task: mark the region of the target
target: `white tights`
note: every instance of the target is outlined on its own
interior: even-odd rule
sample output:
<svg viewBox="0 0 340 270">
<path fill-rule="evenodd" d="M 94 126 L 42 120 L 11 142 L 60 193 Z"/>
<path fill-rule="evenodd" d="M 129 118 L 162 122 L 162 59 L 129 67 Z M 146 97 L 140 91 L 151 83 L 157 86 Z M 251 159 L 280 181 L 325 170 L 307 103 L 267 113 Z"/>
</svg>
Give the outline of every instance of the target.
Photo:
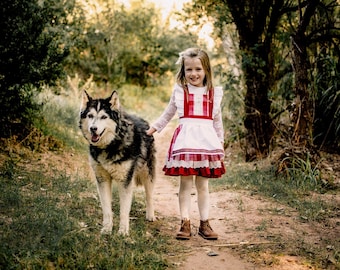
<svg viewBox="0 0 340 270">
<path fill-rule="evenodd" d="M 209 206 L 210 202 L 209 191 L 209 179 L 201 176 L 196 176 L 195 183 L 197 191 L 197 199 L 199 212 L 200 216 L 200 220 L 207 220 L 209 217 Z M 180 177 L 179 200 L 179 205 L 180 209 L 181 219 L 190 219 L 191 194 L 191 192 L 193 181 L 193 176 L 182 176 Z"/>
</svg>

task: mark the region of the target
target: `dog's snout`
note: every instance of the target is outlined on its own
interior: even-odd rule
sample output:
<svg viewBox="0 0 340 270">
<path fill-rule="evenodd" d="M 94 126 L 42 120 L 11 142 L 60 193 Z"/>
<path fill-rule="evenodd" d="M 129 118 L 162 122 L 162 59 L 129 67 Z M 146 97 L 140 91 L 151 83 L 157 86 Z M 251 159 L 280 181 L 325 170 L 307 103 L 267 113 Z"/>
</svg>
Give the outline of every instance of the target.
<svg viewBox="0 0 340 270">
<path fill-rule="evenodd" d="M 90 126 L 90 131 L 94 133 L 97 131 L 97 127 L 93 126 L 91 128 Z"/>
</svg>

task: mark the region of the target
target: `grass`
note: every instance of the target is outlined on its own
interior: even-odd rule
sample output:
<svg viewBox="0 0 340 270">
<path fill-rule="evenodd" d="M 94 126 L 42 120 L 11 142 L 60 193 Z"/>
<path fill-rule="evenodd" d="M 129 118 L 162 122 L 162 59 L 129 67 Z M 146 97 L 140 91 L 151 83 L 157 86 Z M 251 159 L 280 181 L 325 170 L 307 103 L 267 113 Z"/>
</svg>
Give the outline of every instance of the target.
<svg viewBox="0 0 340 270">
<path fill-rule="evenodd" d="M 33 161 L 38 157 L 33 153 L 42 153 L 46 151 L 57 151 L 85 152 L 87 147 L 78 128 L 78 119 L 81 91 L 65 91 L 58 95 L 53 94 L 49 88 L 38 97 L 43 105 L 43 120 L 36 123 L 36 130 L 27 140 L 26 146 L 33 143 L 32 152 L 23 154 L 20 149 L 20 143 L 14 142 L 16 147 L 8 146 L 6 150 L 7 155 L 0 156 L 0 191 L 1 195 L 0 204 L 0 269 L 159 269 L 172 268 L 172 264 L 168 262 L 166 254 L 173 253 L 179 248 L 171 243 L 172 239 L 161 233 L 162 221 L 156 221 L 152 223 L 145 221 L 145 204 L 135 196 L 131 209 L 130 236 L 124 237 L 117 234 L 118 226 L 117 214 L 114 223 L 114 234 L 107 236 L 100 235 L 102 213 L 95 185 L 90 180 L 74 174 L 70 175 L 59 169 L 40 167 Z M 127 86 L 120 91 L 122 105 L 128 110 L 136 112 L 140 109 L 145 110 L 146 103 L 140 88 Z M 118 194 L 114 189 L 114 212 L 119 214 Z M 154 111 L 160 106 L 159 101 L 150 107 L 151 114 L 147 114 L 149 119 L 155 117 Z M 147 89 L 150 93 L 156 89 Z M 154 102 L 152 96 L 148 101 Z M 111 93 L 102 95 L 107 96 Z"/>
<path fill-rule="evenodd" d="M 2 165 L 0 179 L 0 191 L 2 195 L 0 202 L 0 269 L 163 269 L 171 266 L 166 259 L 166 254 L 174 250 L 168 237 L 160 233 L 161 222 L 147 223 L 145 220 L 144 205 L 134 199 L 131 214 L 134 218 L 131 223 L 131 237 L 120 236 L 115 233 L 109 236 L 100 236 L 101 211 L 95 188 L 92 182 L 82 179 L 73 179 L 59 172 L 55 172 L 54 177 L 47 177 L 39 170 L 28 172 L 10 159 Z M 114 212 L 118 212 L 118 204 L 116 200 Z M 116 219 L 115 227 L 117 230 L 118 224 Z"/>
<path fill-rule="evenodd" d="M 319 169 L 305 166 L 300 171 L 295 167 L 285 175 L 277 174 L 274 166 L 268 166 L 268 161 L 253 163 L 242 163 L 238 165 L 232 165 L 228 167 L 226 175 L 222 178 L 210 182 L 212 191 L 216 191 L 228 189 L 244 190 L 248 190 L 251 196 L 256 194 L 296 210 L 301 223 L 308 223 L 321 225 L 322 231 L 320 234 L 321 245 L 316 245 L 308 241 L 304 238 L 303 233 L 298 233 L 291 239 L 280 239 L 279 235 L 278 239 L 279 244 L 276 251 L 274 247 L 269 251 L 280 254 L 285 250 L 286 253 L 307 258 L 322 269 L 326 268 L 330 265 L 336 269 L 340 269 L 340 247 L 338 238 L 333 238 L 327 234 L 327 228 L 331 219 L 338 217 L 339 206 L 335 201 L 324 199 L 322 195 L 333 192 L 325 189 L 321 181 L 317 180 L 320 174 Z M 265 219 L 255 230 L 265 231 L 267 226 Z M 240 201 L 239 211 L 242 211 L 242 201 Z"/>
<path fill-rule="evenodd" d="M 18 147 L 12 147 L 5 158 L 0 157 L 0 240 L 0 269 L 165 269 L 173 266 L 167 259 L 167 254 L 175 254 L 181 247 L 172 243 L 172 239 L 162 233 L 162 221 L 146 223 L 143 203 L 136 196 L 133 202 L 131 213 L 131 237 L 122 237 L 114 233 L 109 236 L 100 236 L 101 209 L 96 189 L 93 183 L 81 176 L 67 174 L 63 171 L 55 170 L 50 173 L 36 166 L 26 166 L 32 157 L 30 154 L 15 154 L 21 151 Z M 276 175 L 274 166 L 269 166 L 265 163 L 243 163 L 238 161 L 227 168 L 227 174 L 222 178 L 210 182 L 212 191 L 227 189 L 249 190 L 251 194 L 258 194 L 297 210 L 302 222 L 327 222 L 338 210 L 333 203 L 311 194 L 320 195 L 327 192 L 319 182 L 320 172 L 316 166 L 312 166 L 308 161 L 296 160 L 292 164 L 298 164 L 284 175 Z M 32 150 L 37 152 L 49 150 L 58 151 L 85 152 L 87 147 L 78 128 L 78 118 L 81 94 L 79 90 L 63 92 L 59 95 L 54 95 L 48 88 L 40 97 L 44 107 L 44 121 L 37 122 L 37 129 L 43 132 L 34 132 L 27 140 L 33 144 Z M 129 112 L 136 113 L 152 122 L 165 107 L 170 93 L 164 88 L 144 89 L 128 85 L 118 90 L 123 107 Z M 323 254 L 322 247 L 316 247 L 308 243 L 302 238 L 295 238 L 288 243 L 280 243 L 277 252 L 290 249 L 290 253 L 307 257 L 314 256 L 313 260 L 324 260 L 319 254 Z M 332 258 L 337 262 L 340 258 L 340 248 L 336 239 L 328 239 L 326 234 L 323 240 L 331 250 Z M 94 96 L 107 96 L 111 93 L 96 89 L 88 89 L 89 93 Z M 261 232 L 267 230 L 268 222 L 264 220 L 255 230 Z M 241 195 L 238 199 L 238 211 L 245 211 Z M 115 213 L 119 212 L 117 200 L 113 203 Z M 114 230 L 119 224 L 115 218 Z"/>
<path fill-rule="evenodd" d="M 326 192 L 319 180 L 318 182 L 310 173 L 307 178 L 305 171 L 299 171 L 295 168 L 289 176 L 281 175 L 277 175 L 273 166 L 259 168 L 256 165 L 250 164 L 243 164 L 243 168 L 236 166 L 231 166 L 225 176 L 222 178 L 211 182 L 212 190 L 217 190 L 224 188 L 244 189 L 251 190 L 252 193 L 257 193 L 269 198 L 271 198 L 281 203 L 297 209 L 301 215 L 312 221 L 316 221 L 324 217 L 320 214 L 321 212 L 334 210 L 334 206 L 331 202 L 327 202 L 313 198 L 311 200 L 309 195 L 312 193 L 317 193 L 321 194 Z"/>
</svg>

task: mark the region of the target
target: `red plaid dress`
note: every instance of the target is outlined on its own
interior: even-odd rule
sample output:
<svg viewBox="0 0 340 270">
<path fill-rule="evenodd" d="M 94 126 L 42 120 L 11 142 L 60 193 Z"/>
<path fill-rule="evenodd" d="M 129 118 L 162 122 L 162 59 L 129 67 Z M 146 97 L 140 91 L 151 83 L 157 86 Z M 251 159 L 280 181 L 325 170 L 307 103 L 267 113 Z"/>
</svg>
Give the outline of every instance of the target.
<svg viewBox="0 0 340 270">
<path fill-rule="evenodd" d="M 215 109 L 212 107 L 219 105 L 214 102 L 214 90 L 206 91 L 206 88 L 195 87 L 191 86 L 191 91 L 187 94 L 182 90 L 184 98 L 178 98 L 178 90 L 177 95 L 173 95 L 174 104 L 182 103 L 179 107 L 183 109 L 183 114 L 179 113 L 180 117 L 179 121 L 179 125 L 175 131 L 170 144 L 166 161 L 163 170 L 166 175 L 175 176 L 183 176 L 196 175 L 211 178 L 218 178 L 225 173 L 224 163 L 222 161 L 224 157 L 224 150 L 222 146 L 221 140 L 218 136 L 214 124 L 214 111 L 220 113 L 220 109 Z"/>
</svg>

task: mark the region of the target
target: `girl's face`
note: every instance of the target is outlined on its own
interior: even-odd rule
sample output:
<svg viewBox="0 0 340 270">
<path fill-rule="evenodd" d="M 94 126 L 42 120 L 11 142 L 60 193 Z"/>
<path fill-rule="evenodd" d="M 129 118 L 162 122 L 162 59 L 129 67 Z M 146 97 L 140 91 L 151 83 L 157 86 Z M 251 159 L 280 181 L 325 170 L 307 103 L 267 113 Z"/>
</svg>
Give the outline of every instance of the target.
<svg viewBox="0 0 340 270">
<path fill-rule="evenodd" d="M 200 59 L 196 57 L 192 58 L 186 57 L 184 60 L 184 64 L 185 78 L 187 82 L 194 86 L 198 87 L 202 87 L 205 85 L 203 84 L 205 77 L 205 73 Z"/>
</svg>

